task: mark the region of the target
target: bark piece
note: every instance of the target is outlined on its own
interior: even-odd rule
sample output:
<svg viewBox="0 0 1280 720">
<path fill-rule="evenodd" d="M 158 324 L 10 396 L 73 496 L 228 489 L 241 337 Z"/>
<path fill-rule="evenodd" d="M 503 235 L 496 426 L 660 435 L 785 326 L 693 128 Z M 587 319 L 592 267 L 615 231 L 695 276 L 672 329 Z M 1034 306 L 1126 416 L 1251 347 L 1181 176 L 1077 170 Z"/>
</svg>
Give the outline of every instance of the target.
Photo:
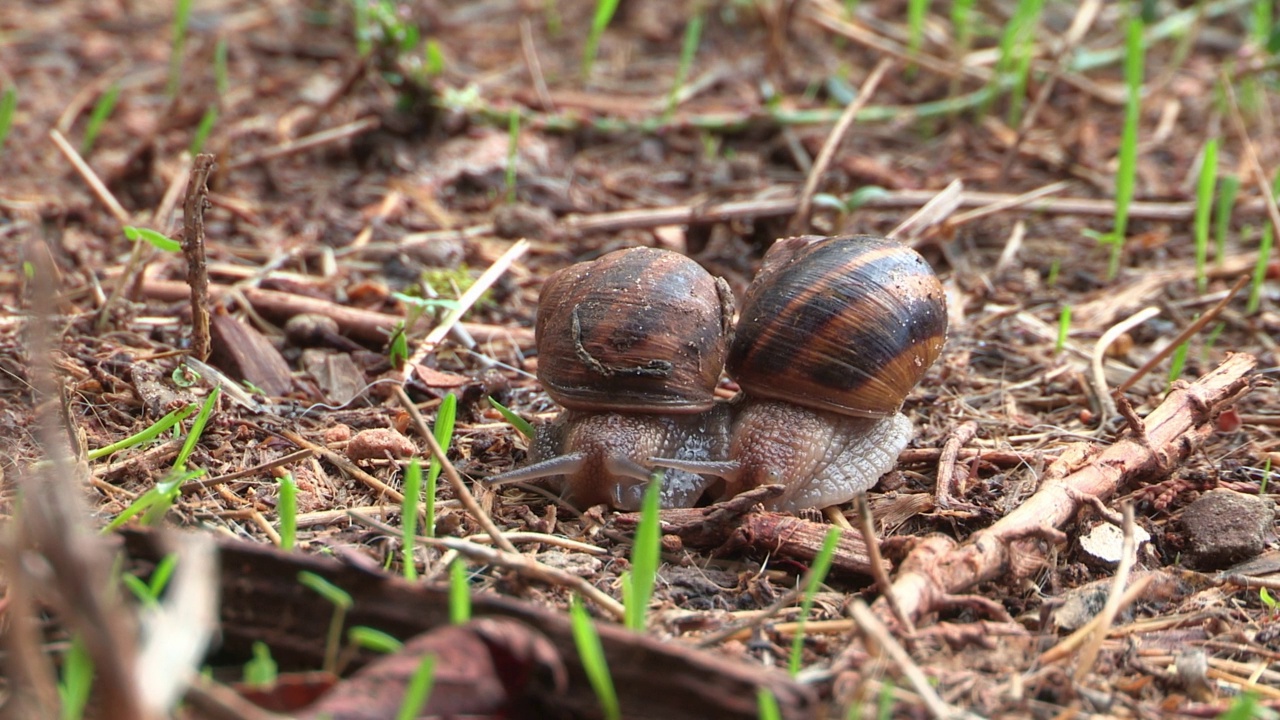
<svg viewBox="0 0 1280 720">
<path fill-rule="evenodd" d="M 235 379 L 246 381 L 263 390 L 267 395 L 275 397 L 286 395 L 292 388 L 292 376 L 289 366 L 279 352 L 262 333 L 231 315 L 219 304 L 212 315 L 211 333 L 212 347 L 211 364 Z"/>
<path fill-rule="evenodd" d="M 748 553 L 792 560 L 807 565 L 816 557 L 831 526 L 780 513 L 760 510 L 757 505 L 781 494 L 782 486 L 773 485 L 760 487 L 708 507 L 667 509 L 661 512 L 662 534 L 678 536 L 684 546 L 721 555 Z M 845 574 L 870 575 L 871 564 L 864 541 L 859 533 L 844 532 L 840 539 L 832 561 L 832 571 Z M 641 513 L 621 513 L 613 517 L 613 524 L 625 533 L 633 533 L 640 521 Z"/>
<path fill-rule="evenodd" d="M 216 662 L 240 664 L 250 657 L 254 640 L 266 642 L 282 670 L 320 667 L 324 656 L 325 632 L 334 611 L 330 604 L 295 580 L 300 571 L 312 571 L 351 594 L 354 603 L 346 615 L 347 626 L 366 625 L 405 639 L 449 623 L 448 589 L 408 583 L 398 578 L 346 565 L 329 558 L 281 552 L 273 548 L 234 540 L 221 540 L 223 649 Z M 643 636 L 607 622 L 596 625 L 625 718 L 676 720 L 714 718 L 755 720 L 758 690 L 767 689 L 777 699 L 784 718 L 811 718 L 818 703 L 815 692 L 779 671 L 737 663 L 680 643 Z M 504 597 L 483 594 L 472 596 L 472 617 L 511 617 L 535 629 L 551 643 L 567 671 L 568 683 L 563 693 L 542 682 L 531 682 L 517 700 L 515 717 L 594 717 L 599 715 L 599 704 L 582 667 L 567 616 Z M 135 560 L 156 563 L 165 553 L 154 534 L 144 530 L 123 531 L 127 553 Z M 545 701 L 546 714 L 519 715 L 519 707 L 534 707 Z M 375 656 L 363 653 L 358 662 L 368 663 Z"/>
</svg>

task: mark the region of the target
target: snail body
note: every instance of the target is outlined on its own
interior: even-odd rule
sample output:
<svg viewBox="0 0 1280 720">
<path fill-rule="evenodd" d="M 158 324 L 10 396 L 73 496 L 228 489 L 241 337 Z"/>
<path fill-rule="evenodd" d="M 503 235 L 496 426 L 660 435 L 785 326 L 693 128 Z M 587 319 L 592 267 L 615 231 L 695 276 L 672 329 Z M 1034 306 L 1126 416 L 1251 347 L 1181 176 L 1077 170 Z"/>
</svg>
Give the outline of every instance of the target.
<svg viewBox="0 0 1280 720">
<path fill-rule="evenodd" d="M 780 240 L 766 253 L 762 268 L 747 291 L 725 367 L 743 391 L 734 405 L 727 462 L 700 464 L 656 459 L 655 464 L 717 475 L 724 479 L 722 495 L 726 497 L 766 484 L 784 484 L 785 492 L 770 502 L 771 508 L 790 511 L 842 503 L 869 489 L 892 466 L 912 435 L 911 424 L 899 411 L 904 399 L 940 354 L 946 335 L 946 306 L 942 286 L 921 255 L 893 241 L 867 236 L 824 237 L 806 236 Z"/>
<path fill-rule="evenodd" d="M 648 248 L 634 248 L 609 253 L 596 260 L 567 267 L 551 276 L 540 294 L 535 336 L 539 359 L 537 376 L 550 397 L 567 409 L 555 421 L 539 428 L 531 449 L 532 465 L 490 478 L 495 483 L 548 478 L 580 507 L 605 502 L 621 509 L 638 510 L 643 489 L 653 471 L 650 456 L 705 462 L 721 462 L 727 453 L 728 413 L 713 397 L 732 333 L 732 296 L 728 286 L 688 258 L 672 252 Z M 714 479 L 678 469 L 666 473 L 660 499 L 664 507 L 691 506 Z"/>
</svg>

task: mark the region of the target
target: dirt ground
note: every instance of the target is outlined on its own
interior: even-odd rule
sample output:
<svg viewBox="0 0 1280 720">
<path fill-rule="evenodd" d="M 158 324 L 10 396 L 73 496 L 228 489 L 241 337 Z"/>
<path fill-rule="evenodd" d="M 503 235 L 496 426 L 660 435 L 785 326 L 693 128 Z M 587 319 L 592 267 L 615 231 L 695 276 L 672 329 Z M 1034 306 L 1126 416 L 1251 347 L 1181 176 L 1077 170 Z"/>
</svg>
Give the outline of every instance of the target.
<svg viewBox="0 0 1280 720">
<path fill-rule="evenodd" d="M 448 393 L 459 398 L 450 459 L 475 495 L 478 513 L 442 477 L 436 502 L 438 536 L 487 538 L 481 515 L 505 533 L 541 533 L 515 543 L 528 564 L 578 575 L 603 594 L 621 599 L 634 524 L 607 508 L 577 508 L 526 485 L 492 489 L 473 481 L 521 465 L 530 444 L 488 404 L 491 397 L 533 422 L 559 412 L 534 378 L 533 328 L 540 286 L 553 271 L 625 246 L 661 246 L 694 257 L 741 298 L 767 247 L 780 236 L 890 233 L 917 248 L 942 278 L 951 325 L 943 355 L 905 401 L 916 434 L 896 468 L 867 495 L 903 617 L 896 617 L 865 569 L 855 528 L 816 598 L 805 635 L 800 694 L 781 704 L 784 717 L 937 716 L 965 712 L 982 717 L 1216 717 L 1251 693 L 1258 706 L 1280 707 L 1279 585 L 1271 468 L 1280 461 L 1280 255 L 1258 260 L 1264 229 L 1273 222 L 1258 179 L 1279 169 L 1277 56 L 1257 44 L 1255 3 L 1158 4 L 1148 25 L 1133 204 L 1114 276 L 1110 246 L 1125 111 L 1125 8 L 1119 4 L 1048 2 L 1029 46 L 1033 59 L 1023 103 L 986 92 L 1015 2 L 979 3 L 969 49 L 956 38 L 949 4 L 929 3 L 917 54 L 912 56 L 907 2 L 723 1 L 682 6 L 650 0 L 622 3 L 587 78 L 581 62 L 594 6 L 584 0 L 371 3 L 363 40 L 353 4 L 336 0 L 194 1 L 176 75 L 173 54 L 173 5 L 150 0 L 7 2 L 0 8 L 0 88 L 16 88 L 17 110 L 0 153 L 0 509 L 7 518 L 20 508 L 24 484 L 45 476 L 35 463 L 65 445 L 77 471 L 59 480 L 101 528 L 165 477 L 181 449 L 181 435 L 90 460 L 83 454 L 136 434 L 175 408 L 203 402 L 214 385 L 208 377 L 191 379 L 178 368 L 193 344 L 185 255 L 127 240 L 123 226 L 149 228 L 181 240 L 192 226 L 185 210 L 192 150 L 202 120 L 213 118 L 202 151 L 214 155 L 202 217 L 214 311 L 213 366 L 264 391 L 240 403 L 223 394 L 188 466 L 205 472 L 186 480 L 167 524 L 198 529 L 224 541 L 278 542 L 279 475 L 296 478 L 300 550 L 402 573 L 398 493 L 407 457 L 386 458 L 381 445 L 354 462 L 347 438 L 363 429 L 393 428 L 410 442 L 409 455 L 431 454 L 397 388 L 430 423 Z M 798 521 L 756 510 L 702 545 L 669 527 L 648 632 L 676 653 L 696 646 L 762 678 L 787 666 L 800 601 L 792 594 L 832 520 L 858 520 L 852 504 Z M 560 580 L 463 551 L 474 596 L 504 596 L 563 615 L 575 589 Z M 1211 222 L 1204 280 L 1197 282 L 1195 200 L 1206 141 L 1218 137 L 1218 175 L 1239 180 L 1231 217 Z M 407 332 L 408 372 L 392 366 L 387 349 L 394 323 L 410 310 L 402 294 L 455 300 L 490 268 L 460 332 L 442 329 L 448 310 L 430 309 Z M 5 630 L 13 638 L 22 583 L 40 602 L 29 607 L 58 608 L 56 582 L 13 569 L 22 547 L 43 547 L 6 522 Z M 24 610 L 42 619 L 41 653 L 57 662 L 66 648 L 58 611 Z M 447 583 L 446 553 L 430 544 L 416 555 L 423 583 Z M 337 331 L 281 332 L 294 314 L 330 314 Z M 1091 544 L 1108 531 L 1137 543 L 1126 561 Z M 681 47 L 696 11 L 701 40 L 680 85 Z M 40 673 L 9 671 L 5 694 L 18 704 Z M 102 96 L 119 93 L 91 144 L 84 140 Z M 839 122 L 855 96 L 862 104 L 852 124 Z M 656 715 L 623 699 L 627 717 Z M 600 603 L 586 604 L 602 623 L 614 620 Z M 1185 362 L 1175 383 L 1168 350 Z"/>
</svg>

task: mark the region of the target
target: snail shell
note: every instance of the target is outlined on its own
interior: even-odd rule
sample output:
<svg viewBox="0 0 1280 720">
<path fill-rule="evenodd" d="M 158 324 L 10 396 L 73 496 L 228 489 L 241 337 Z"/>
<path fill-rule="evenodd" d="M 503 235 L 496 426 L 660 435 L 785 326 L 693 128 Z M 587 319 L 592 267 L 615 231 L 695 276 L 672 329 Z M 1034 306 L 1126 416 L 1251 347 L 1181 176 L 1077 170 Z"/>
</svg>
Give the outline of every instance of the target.
<svg viewBox="0 0 1280 720">
<path fill-rule="evenodd" d="M 698 413 L 711 409 L 732 330 L 732 295 L 725 281 L 715 278 L 694 261 L 677 253 L 650 248 L 633 248 L 610 253 L 592 262 L 576 264 L 559 271 L 549 278 L 540 295 L 535 337 L 539 355 L 538 376 L 549 396 L 564 407 L 577 410 L 611 409 L 632 412 Z"/>
<path fill-rule="evenodd" d="M 744 392 L 734 402 L 728 461 L 703 463 L 652 459 L 653 464 L 723 477 L 720 497 L 729 497 L 762 485 L 783 484 L 784 493 L 765 504 L 770 508 L 791 511 L 842 503 L 867 490 L 893 466 L 912 434 L 911 424 L 899 411 L 905 397 L 939 356 L 946 334 L 946 303 L 940 282 L 921 255 L 893 241 L 867 236 L 822 237 L 808 236 L 780 240 L 766 253 L 762 268 L 748 289 L 725 367 Z"/>
<path fill-rule="evenodd" d="M 497 483 L 544 478 L 561 487 L 570 501 L 583 507 L 604 502 L 623 510 L 636 510 L 652 471 L 651 456 L 694 462 L 722 462 L 727 455 L 729 411 L 713 399 L 732 333 L 732 295 L 725 281 L 712 276 L 694 261 L 677 253 L 649 248 L 634 248 L 610 253 L 594 261 L 574 265 L 553 274 L 540 294 L 535 336 L 539 355 L 538 376 L 549 396 L 567 409 L 554 421 L 539 428 L 530 452 L 534 464 L 489 479 Z M 672 469 L 664 477 L 660 500 L 664 508 L 693 506 L 713 479 L 694 472 Z"/>
<path fill-rule="evenodd" d="M 886 417 L 898 411 L 904 399 L 942 352 L 947 326 L 945 297 L 941 283 L 921 255 L 894 241 L 868 236 L 823 237 L 803 236 L 780 240 L 766 253 L 762 269 L 748 289 L 727 362 L 727 371 L 750 396 L 791 402 L 805 407 L 861 417 Z"/>
</svg>

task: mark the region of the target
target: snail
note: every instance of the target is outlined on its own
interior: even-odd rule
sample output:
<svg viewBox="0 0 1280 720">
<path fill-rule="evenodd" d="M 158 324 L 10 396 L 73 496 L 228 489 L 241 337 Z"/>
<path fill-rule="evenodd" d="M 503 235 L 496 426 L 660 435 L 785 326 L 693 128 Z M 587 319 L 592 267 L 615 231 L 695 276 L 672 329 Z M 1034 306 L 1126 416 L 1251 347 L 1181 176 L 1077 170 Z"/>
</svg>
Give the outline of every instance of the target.
<svg viewBox="0 0 1280 720">
<path fill-rule="evenodd" d="M 540 294 L 535 336 L 538 358 L 537 375 L 548 395 L 565 409 L 555 421 L 538 429 L 531 447 L 531 465 L 489 478 L 491 484 L 550 477 L 566 491 L 567 499 L 582 507 L 603 503 L 625 510 L 637 510 L 653 468 L 650 456 L 690 462 L 716 462 L 725 460 L 728 442 L 728 410 L 714 398 L 732 332 L 733 297 L 726 282 L 712 276 L 694 261 L 678 253 L 650 248 L 633 248 L 609 253 L 593 261 L 568 266 L 549 277 Z M 665 472 L 660 495 L 663 508 L 693 506 L 714 478 L 674 468 Z"/>
<path fill-rule="evenodd" d="M 689 462 L 674 458 L 650 458 L 655 465 L 722 477 L 725 498 L 768 483 L 785 485 L 785 493 L 769 502 L 770 508 L 789 511 L 840 504 L 869 489 L 894 463 L 912 435 L 911 423 L 899 411 L 905 397 L 939 356 L 948 329 L 943 287 L 925 260 L 914 251 L 891 240 L 865 236 L 824 237 L 804 236 L 780 240 L 767 252 L 760 272 L 748 288 L 725 367 L 743 391 L 734 401 L 728 460 L 720 462 Z"/>
</svg>

